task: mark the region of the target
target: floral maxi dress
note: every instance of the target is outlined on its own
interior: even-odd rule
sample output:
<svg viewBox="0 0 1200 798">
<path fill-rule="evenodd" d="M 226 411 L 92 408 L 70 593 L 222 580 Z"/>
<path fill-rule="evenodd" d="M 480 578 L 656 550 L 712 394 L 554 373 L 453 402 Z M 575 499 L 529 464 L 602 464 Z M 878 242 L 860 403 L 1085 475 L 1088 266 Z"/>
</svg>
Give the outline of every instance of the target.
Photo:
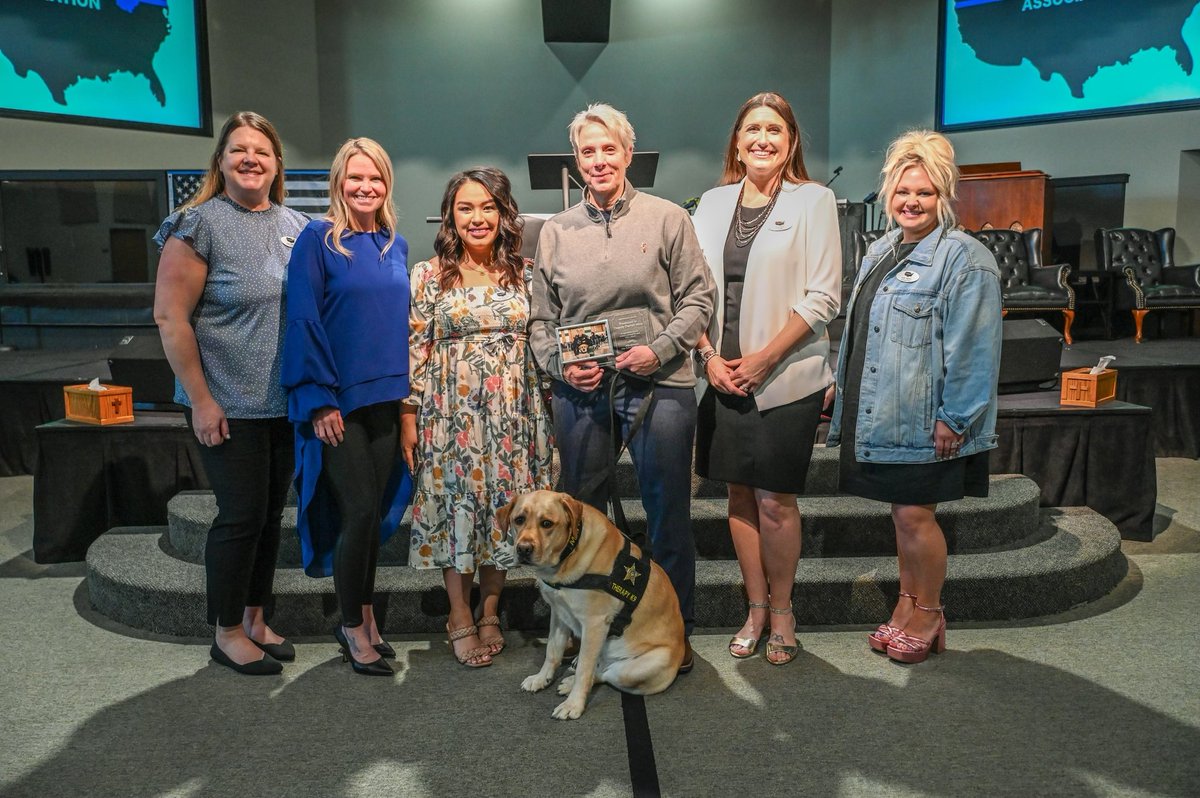
<svg viewBox="0 0 1200 798">
<path fill-rule="evenodd" d="M 552 426 L 539 387 L 533 357 L 527 346 L 528 292 L 491 286 L 440 289 L 436 269 L 427 260 L 413 267 L 410 319 L 411 396 L 405 402 L 419 405 L 416 492 L 413 502 L 409 565 L 423 569 L 453 567 L 458 573 L 471 573 L 484 564 L 505 570 L 516 565 L 513 534 L 498 528 L 495 515 L 516 493 L 551 487 Z M 525 267 L 525 287 L 532 278 L 532 267 Z"/>
</svg>

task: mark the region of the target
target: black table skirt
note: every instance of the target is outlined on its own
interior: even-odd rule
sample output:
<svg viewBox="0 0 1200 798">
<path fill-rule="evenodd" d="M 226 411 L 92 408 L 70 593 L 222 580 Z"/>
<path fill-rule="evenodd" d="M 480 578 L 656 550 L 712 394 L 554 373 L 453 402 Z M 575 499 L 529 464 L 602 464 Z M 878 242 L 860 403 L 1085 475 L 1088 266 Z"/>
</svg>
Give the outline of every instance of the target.
<svg viewBox="0 0 1200 798">
<path fill-rule="evenodd" d="M 1150 408 L 1115 400 L 1095 408 L 1060 408 L 1056 392 L 1001 396 L 998 424 L 999 448 L 991 453 L 990 469 L 993 474 L 1020 473 L 1034 480 L 1040 486 L 1042 507 L 1088 506 L 1112 521 L 1125 539 L 1152 540 L 1157 487 L 1154 457 L 1153 413 Z"/>
<path fill-rule="evenodd" d="M 180 413 L 138 411 L 134 422 L 102 427 L 63 419 L 36 427 L 38 455 L 34 479 L 34 559 L 40 563 L 83 561 L 90 544 L 108 529 L 118 526 L 159 525 L 167 522 L 167 503 L 178 491 L 209 488 L 199 457 L 198 444 Z"/>
</svg>

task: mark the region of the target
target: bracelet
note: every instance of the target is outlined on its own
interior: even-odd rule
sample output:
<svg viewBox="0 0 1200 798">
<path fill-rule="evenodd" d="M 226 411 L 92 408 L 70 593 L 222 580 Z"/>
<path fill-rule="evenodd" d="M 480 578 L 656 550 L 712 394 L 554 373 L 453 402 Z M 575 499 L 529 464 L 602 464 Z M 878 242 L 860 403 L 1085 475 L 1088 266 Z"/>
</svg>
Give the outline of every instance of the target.
<svg viewBox="0 0 1200 798">
<path fill-rule="evenodd" d="M 718 355 L 713 347 L 709 346 L 702 350 L 698 353 L 701 365 L 703 366 L 707 366 L 708 362 Z"/>
</svg>

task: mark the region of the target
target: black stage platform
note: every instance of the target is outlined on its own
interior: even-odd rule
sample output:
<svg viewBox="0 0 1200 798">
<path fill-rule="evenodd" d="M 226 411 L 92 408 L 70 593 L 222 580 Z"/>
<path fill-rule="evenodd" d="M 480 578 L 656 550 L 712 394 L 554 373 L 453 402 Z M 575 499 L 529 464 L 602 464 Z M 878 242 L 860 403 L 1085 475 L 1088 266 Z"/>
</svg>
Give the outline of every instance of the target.
<svg viewBox="0 0 1200 798">
<path fill-rule="evenodd" d="M 1077 341 L 1071 348 L 1064 350 L 1061 365 L 1064 370 L 1094 365 L 1101 356 L 1114 355 L 1117 359 L 1112 365 L 1118 372 L 1116 399 L 1123 401 L 1153 408 L 1153 429 L 1154 457 L 1200 458 L 1200 338 L 1149 340 L 1137 345 L 1130 338 L 1111 341 Z"/>
<path fill-rule="evenodd" d="M 110 379 L 107 348 L 70 351 L 41 350 L 25 351 L 0 351 L 0 477 L 34 473 L 37 457 L 36 426 L 62 418 L 65 414 L 62 389 L 64 385 L 86 383 L 98 376 L 103 382 Z"/>
<path fill-rule="evenodd" d="M 178 491 L 206 486 L 194 449 L 195 444 L 178 415 L 139 412 L 136 424 L 102 429 L 72 422 L 42 426 L 63 417 L 61 386 L 110 376 L 105 349 L 68 352 L 0 352 L 0 476 L 35 473 L 35 554 L 40 562 L 80 559 L 94 538 L 115 525 L 166 522 L 166 501 Z M 1153 456 L 1200 457 L 1200 339 L 1148 341 L 1139 345 L 1130 340 L 1077 342 L 1062 358 L 1063 369 L 1093 364 L 1103 354 L 1117 355 L 1118 401 L 1093 410 L 1059 408 L 1055 392 L 1004 397 L 1001 402 L 1000 447 L 992 456 L 993 473 L 1023 473 L 1041 486 L 1043 506 L 1090 506 L 1113 521 L 1125 537 L 1146 540 L 1152 533 L 1155 491 Z M 49 462 L 38 464 L 39 445 L 52 453 Z"/>
</svg>

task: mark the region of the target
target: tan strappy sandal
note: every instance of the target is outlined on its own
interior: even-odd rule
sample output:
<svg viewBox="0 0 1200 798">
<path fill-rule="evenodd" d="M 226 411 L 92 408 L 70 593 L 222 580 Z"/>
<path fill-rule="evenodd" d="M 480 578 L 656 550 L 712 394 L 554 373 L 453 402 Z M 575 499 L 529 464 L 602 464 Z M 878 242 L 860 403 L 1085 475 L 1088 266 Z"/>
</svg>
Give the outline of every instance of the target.
<svg viewBox="0 0 1200 798">
<path fill-rule="evenodd" d="M 476 626 L 481 629 L 484 627 L 496 627 L 498 636 L 486 639 L 485 640 L 481 633 L 480 638 L 481 643 L 488 648 L 490 655 L 494 656 L 500 653 L 506 647 L 506 641 L 501 633 L 500 620 L 497 615 L 490 615 L 479 618 L 476 622 Z"/>
<path fill-rule="evenodd" d="M 462 665 L 469 668 L 480 668 L 490 666 L 492 663 L 487 646 L 478 646 L 460 655 L 455 651 L 454 643 L 459 640 L 478 635 L 478 629 L 475 624 L 455 630 L 448 630 L 448 642 L 451 655 Z"/>
</svg>

